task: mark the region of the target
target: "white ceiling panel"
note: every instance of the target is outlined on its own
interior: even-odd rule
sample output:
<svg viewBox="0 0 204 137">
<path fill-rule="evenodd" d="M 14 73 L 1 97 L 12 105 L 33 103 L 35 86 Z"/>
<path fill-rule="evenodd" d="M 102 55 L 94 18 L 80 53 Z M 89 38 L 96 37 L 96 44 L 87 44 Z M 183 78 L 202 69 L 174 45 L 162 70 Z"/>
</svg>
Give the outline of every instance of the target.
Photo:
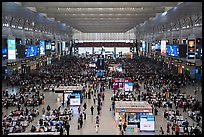
<svg viewBox="0 0 204 137">
<path fill-rule="evenodd" d="M 144 22 L 150 20 L 148 19 L 155 17 L 159 13 L 163 13 L 167 7 L 172 7 L 176 6 L 179 2 L 22 2 L 21 5 L 25 7 L 35 7 L 36 12 L 46 14 L 48 18 L 53 18 L 57 21 L 64 23 L 82 32 L 91 32 L 95 33 L 106 32 L 125 32 Z"/>
</svg>

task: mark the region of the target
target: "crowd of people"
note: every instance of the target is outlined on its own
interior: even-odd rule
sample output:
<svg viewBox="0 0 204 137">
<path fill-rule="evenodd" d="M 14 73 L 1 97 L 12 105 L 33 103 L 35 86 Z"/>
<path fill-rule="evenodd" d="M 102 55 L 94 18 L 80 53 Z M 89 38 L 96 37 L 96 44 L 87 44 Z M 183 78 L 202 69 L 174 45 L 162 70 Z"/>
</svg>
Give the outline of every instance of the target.
<svg viewBox="0 0 204 137">
<path fill-rule="evenodd" d="M 114 93 L 112 99 L 112 110 L 114 110 L 114 101 L 123 100 L 146 101 L 151 104 L 155 115 L 158 113 L 160 107 L 173 109 L 174 105 L 176 108 L 176 112 L 172 111 L 170 113 L 175 113 L 172 117 L 167 110 L 164 115 L 171 123 L 167 126 L 168 132 L 166 133 L 170 134 L 170 129 L 175 132 L 176 136 L 179 132 L 179 125 L 175 118 L 181 114 L 176 114 L 178 109 L 182 108 L 184 112 L 188 113 L 189 117 L 192 117 L 198 124 L 194 126 L 183 124 L 179 124 L 184 126 L 184 134 L 200 134 L 197 130 L 202 117 L 202 107 L 199 101 L 192 96 L 180 97 L 181 93 L 181 88 L 189 84 L 191 79 L 185 75 L 175 74 L 170 71 L 166 73 L 162 66 L 158 66 L 152 63 L 147 59 L 133 58 L 135 59 L 116 59 L 114 62 L 122 64 L 124 71 L 120 72 L 115 71 L 111 72 L 107 69 L 106 74 L 105 72 L 106 77 L 119 78 L 130 78 L 134 84 L 134 91 L 131 93 L 125 94 L 119 90 Z M 22 107 L 32 106 L 34 108 L 30 111 L 32 118 L 36 116 L 35 107 L 44 103 L 45 99 L 44 92 L 46 88 L 51 90 L 48 91 L 54 91 L 54 86 L 64 85 L 65 86 L 75 86 L 80 85 L 84 86 L 89 85 L 82 94 L 82 99 L 92 99 L 94 103 L 90 108 L 92 115 L 96 115 L 96 126 L 95 124 L 96 131 L 98 134 L 100 116 L 105 96 L 105 87 L 112 87 L 111 79 L 103 82 L 99 82 L 96 76 L 96 70 L 89 68 L 87 64 L 92 61 L 92 58 L 78 58 L 72 55 L 68 60 L 63 60 L 47 66 L 37 72 L 30 73 L 24 76 L 17 74 L 7 77 L 8 85 L 6 86 L 20 86 L 19 91 L 15 94 L 9 95 L 7 90 L 3 91 L 3 95 L 2 104 L 7 108 L 11 106 L 17 107 L 20 112 Z M 69 135 L 70 124 L 69 123 L 73 114 L 72 111 L 68 103 L 64 110 L 61 113 L 60 108 L 51 110 L 48 105 L 47 110 L 43 109 L 43 114 L 37 126 L 32 125 L 31 132 L 59 131 L 62 135 L 64 127 Z M 83 102 L 83 106 L 78 108 L 78 129 L 83 128 L 83 124 L 87 117 L 87 104 Z M 94 109 L 98 110 L 96 114 L 92 113 Z M 185 128 L 192 127 L 188 132 Z M 141 91 L 142 84 L 145 91 Z M 163 134 L 162 127 L 161 129 L 161 134 Z M 28 115 L 27 110 L 24 112 Z"/>
</svg>

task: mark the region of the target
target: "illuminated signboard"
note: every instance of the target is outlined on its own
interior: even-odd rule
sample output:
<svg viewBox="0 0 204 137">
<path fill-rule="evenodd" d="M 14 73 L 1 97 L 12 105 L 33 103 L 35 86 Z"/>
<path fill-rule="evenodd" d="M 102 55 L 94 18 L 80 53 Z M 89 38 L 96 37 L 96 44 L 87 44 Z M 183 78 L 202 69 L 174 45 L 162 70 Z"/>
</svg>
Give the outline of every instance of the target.
<svg viewBox="0 0 204 137">
<path fill-rule="evenodd" d="M 125 86 L 123 87 L 125 87 L 125 91 L 133 91 L 133 83 L 131 82 L 125 82 Z"/>
<path fill-rule="evenodd" d="M 161 43 L 161 53 L 162 55 L 166 55 L 166 40 L 162 40 Z"/>
<path fill-rule="evenodd" d="M 45 41 L 44 40 L 40 40 L 40 55 L 45 55 Z"/>
<path fill-rule="evenodd" d="M 188 40 L 188 48 L 187 59 L 190 60 L 195 60 L 195 41 L 193 38 L 192 40 Z"/>
<path fill-rule="evenodd" d="M 146 41 L 142 41 L 142 51 L 145 51 L 146 49 Z"/>
<path fill-rule="evenodd" d="M 7 43 L 8 41 L 8 59 L 14 59 L 15 61 L 16 57 L 16 44 L 15 39 L 8 39 Z"/>
<path fill-rule="evenodd" d="M 65 51 L 65 41 L 62 41 L 62 51 Z"/>
</svg>

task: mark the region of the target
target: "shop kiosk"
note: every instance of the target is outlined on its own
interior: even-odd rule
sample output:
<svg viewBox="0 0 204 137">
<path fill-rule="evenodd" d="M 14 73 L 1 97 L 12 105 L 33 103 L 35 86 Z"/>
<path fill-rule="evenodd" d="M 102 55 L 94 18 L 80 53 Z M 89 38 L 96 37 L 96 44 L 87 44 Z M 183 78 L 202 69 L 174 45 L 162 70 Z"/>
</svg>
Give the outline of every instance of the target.
<svg viewBox="0 0 204 137">
<path fill-rule="evenodd" d="M 141 102 L 135 101 L 115 101 L 115 118 L 116 124 L 118 127 L 118 123 L 121 119 L 122 125 L 125 121 L 127 125 L 127 132 L 129 132 L 133 134 L 138 132 L 139 130 L 142 131 L 154 131 L 155 129 L 154 123 L 155 121 L 154 117 L 152 113 L 152 108 L 150 104 L 148 102 L 144 101 L 139 101 Z M 141 127 L 139 126 L 142 126 L 142 129 L 140 129 Z M 149 122 L 150 121 L 152 122 Z"/>
<path fill-rule="evenodd" d="M 60 97 L 61 99 L 62 97 L 63 101 L 62 100 L 63 104 L 66 104 L 67 100 L 70 99 L 70 106 L 80 106 L 82 101 L 82 96 L 83 92 L 82 94 L 84 88 L 82 87 L 84 86 L 58 86 L 60 87 L 55 87 L 54 89 L 55 93 L 62 93 L 62 95 L 58 97 L 58 101 Z"/>
</svg>

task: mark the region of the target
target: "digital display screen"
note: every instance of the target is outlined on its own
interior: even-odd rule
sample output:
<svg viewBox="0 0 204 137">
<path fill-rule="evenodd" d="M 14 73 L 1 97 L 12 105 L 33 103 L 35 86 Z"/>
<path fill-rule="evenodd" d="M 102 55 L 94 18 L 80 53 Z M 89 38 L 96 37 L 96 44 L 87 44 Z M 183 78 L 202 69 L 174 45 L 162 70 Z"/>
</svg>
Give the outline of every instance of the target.
<svg viewBox="0 0 204 137">
<path fill-rule="evenodd" d="M 142 41 L 142 51 L 145 51 L 146 49 L 146 42 L 144 41 Z"/>
<path fill-rule="evenodd" d="M 53 44 L 51 47 L 52 52 L 53 51 L 55 51 L 55 46 Z"/>
<path fill-rule="evenodd" d="M 179 46 L 172 45 L 168 45 L 167 48 L 167 55 L 177 57 L 179 56 L 179 51 L 177 50 L 179 50 L 178 47 Z"/>
<path fill-rule="evenodd" d="M 154 45 L 156 46 L 155 49 L 161 49 L 161 45 L 162 44 L 158 43 Z"/>
<path fill-rule="evenodd" d="M 37 46 L 28 46 L 26 47 L 25 56 L 27 57 L 38 56 L 39 51 L 39 47 Z"/>
<path fill-rule="evenodd" d="M 47 50 L 51 49 L 51 42 L 50 41 L 46 41 L 46 49 L 49 49 Z"/>
<path fill-rule="evenodd" d="M 65 41 L 62 41 L 62 51 L 65 51 Z"/>
<path fill-rule="evenodd" d="M 125 82 L 125 86 L 123 87 L 125 87 L 125 91 L 133 91 L 133 83 L 131 82 Z"/>
<path fill-rule="evenodd" d="M 145 131 L 154 131 L 155 129 L 155 119 L 153 115 L 141 115 L 140 118 L 140 130 Z"/>
<path fill-rule="evenodd" d="M 16 59 L 16 44 L 15 40 L 9 39 L 8 40 L 8 59 Z"/>
<path fill-rule="evenodd" d="M 6 48 L 2 48 L 2 55 L 7 55 L 7 49 Z"/>
<path fill-rule="evenodd" d="M 45 55 L 45 41 L 44 40 L 40 40 L 40 55 Z"/>
<path fill-rule="evenodd" d="M 81 105 L 80 100 L 80 94 L 78 93 L 74 93 L 70 95 L 70 105 Z"/>
<path fill-rule="evenodd" d="M 166 55 L 166 40 L 162 40 L 161 43 L 161 54 Z"/>
</svg>

